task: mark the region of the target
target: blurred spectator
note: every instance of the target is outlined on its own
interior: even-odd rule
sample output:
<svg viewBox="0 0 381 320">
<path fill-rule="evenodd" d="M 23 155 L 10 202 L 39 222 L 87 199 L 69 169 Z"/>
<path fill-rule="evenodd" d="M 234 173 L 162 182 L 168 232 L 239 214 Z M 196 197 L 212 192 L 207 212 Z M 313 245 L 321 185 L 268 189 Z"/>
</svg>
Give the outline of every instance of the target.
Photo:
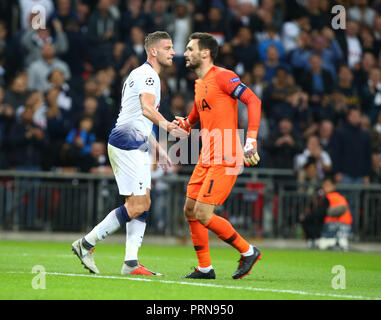
<svg viewBox="0 0 381 320">
<path fill-rule="evenodd" d="M 231 32 L 228 28 L 222 12 L 223 8 L 219 7 L 219 6 L 215 4 L 210 7 L 208 11 L 207 19 L 203 24 L 199 26 L 195 25 L 195 30 L 197 31 L 210 33 L 217 39 L 219 46 L 222 46 L 225 42 L 230 40 L 232 36 Z M 176 3 L 182 3 L 185 7 L 186 1 L 176 0 Z"/>
<path fill-rule="evenodd" d="M 312 42 L 310 39 L 311 36 L 305 32 L 301 32 L 298 41 L 298 47 L 291 54 L 291 63 L 294 68 L 308 70 L 309 68 L 309 57 L 314 53 L 321 56 L 322 68 L 329 71 L 336 82 L 336 67 L 343 58 L 343 53 L 338 43 L 332 30 L 328 28 L 324 28 L 320 34 L 315 32 L 312 38 Z"/>
<path fill-rule="evenodd" d="M 8 135 L 10 126 L 11 126 L 14 120 L 15 116 L 14 108 L 10 105 L 4 102 L 4 89 L 0 85 L 0 169 L 6 169 L 8 165 L 8 154 L 9 152 L 7 142 Z"/>
<path fill-rule="evenodd" d="M 346 104 L 349 106 L 361 107 L 360 99 L 358 90 L 355 85 L 353 73 L 349 67 L 345 65 L 341 65 L 338 71 L 338 82 L 336 88 L 336 89 L 344 95 L 346 100 Z"/>
<path fill-rule="evenodd" d="M 149 15 L 144 12 L 143 7 L 143 0 L 122 0 L 125 4 L 125 8 L 123 8 L 123 12 L 121 20 L 121 30 L 122 40 L 127 42 L 130 34 L 131 28 L 134 26 L 138 26 L 144 30 L 148 33 L 153 31 L 153 23 L 152 19 Z"/>
<path fill-rule="evenodd" d="M 83 158 L 79 164 L 80 170 L 83 172 L 87 172 L 101 174 L 113 174 L 113 172 L 107 156 L 106 147 L 105 143 L 101 141 L 95 141 L 91 144 L 90 153 L 83 157 Z"/>
<path fill-rule="evenodd" d="M 231 1 L 228 3 L 230 15 L 229 22 L 229 28 L 233 34 L 236 34 L 240 26 L 246 26 L 250 28 L 250 30 L 263 31 L 263 27 L 264 23 L 255 13 L 258 6 L 258 1 L 253 2 L 246 0 L 237 0 L 237 4 L 235 1 Z"/>
<path fill-rule="evenodd" d="M 14 123 L 10 129 L 9 136 L 9 144 L 12 149 L 11 166 L 17 170 L 41 170 L 45 150 L 47 143 L 46 135 L 41 127 L 36 124 L 34 120 L 35 116 L 34 117 L 35 110 L 31 107 L 27 106 L 21 113 L 19 120 Z"/>
<path fill-rule="evenodd" d="M 31 91 L 27 98 L 25 105 L 19 106 L 16 110 L 16 116 L 17 120 L 21 120 L 21 115 L 24 113 L 25 109 L 31 109 L 33 118 L 33 124 L 45 130 L 47 125 L 46 112 L 47 108 L 44 99 L 43 94 L 39 91 Z M 28 120 L 30 115 L 27 112 Z"/>
<path fill-rule="evenodd" d="M 271 156 L 268 157 L 268 167 L 273 168 L 281 168 L 292 169 L 294 166 L 294 159 L 295 155 L 299 153 L 302 149 L 302 143 L 299 137 L 293 130 L 293 124 L 291 120 L 287 118 L 284 118 L 279 121 L 278 130 L 272 133 L 269 138 L 266 142 L 264 147 Z"/>
<path fill-rule="evenodd" d="M 127 57 L 132 57 L 133 55 L 136 59 L 138 64 L 139 65 L 143 64 L 146 60 L 147 58 L 146 53 L 144 47 L 144 42 L 145 36 L 144 31 L 141 27 L 137 26 L 134 26 L 131 28 L 129 40 L 125 49 L 126 53 L 125 53 Z"/>
<path fill-rule="evenodd" d="M 374 123 L 378 114 L 381 110 L 381 69 L 377 68 L 372 68 L 369 73 L 369 77 L 366 84 L 362 88 L 361 92 L 362 106 L 362 110 L 369 115 L 372 123 Z"/>
<path fill-rule="evenodd" d="M 374 178 L 373 176 L 372 182 L 379 183 L 381 183 L 381 110 L 378 114 L 376 123 L 374 125 L 371 131 L 372 159 L 372 167 L 374 174 Z"/>
<path fill-rule="evenodd" d="M 346 120 L 346 116 L 348 111 L 348 107 L 347 100 L 343 93 L 341 93 L 339 89 L 334 89 L 330 97 L 323 103 L 322 108 L 319 108 L 317 114 L 315 114 L 317 122 L 323 119 L 328 119 L 332 121 L 336 127 L 341 126 Z"/>
<path fill-rule="evenodd" d="M 41 49 L 42 59 L 36 60 L 29 66 L 28 71 L 28 88 L 31 90 L 38 90 L 44 92 L 48 90 L 49 88 L 48 76 L 51 71 L 55 69 L 58 69 L 62 71 L 66 79 L 70 79 L 71 75 L 68 65 L 64 62 L 56 57 L 56 53 L 55 49 L 53 45 L 46 42 Z"/>
<path fill-rule="evenodd" d="M 376 15 L 376 11 L 372 8 L 368 6 L 368 0 L 352 0 L 352 5 L 349 9 L 348 11 L 348 15 L 349 19 L 358 22 L 359 24 L 363 24 L 372 27 Z"/>
<path fill-rule="evenodd" d="M 308 157 L 307 159 L 301 168 L 297 171 L 297 175 L 298 191 L 302 192 L 310 196 L 314 195 L 316 192 L 316 187 L 319 183 L 318 173 L 316 159 L 312 157 Z"/>
<path fill-rule="evenodd" d="M 304 30 L 308 32 L 310 28 L 309 21 L 307 15 L 300 12 L 295 16 L 294 20 L 287 21 L 282 25 L 281 38 L 282 44 L 286 54 L 290 53 L 290 52 L 298 47 L 298 41 L 301 31 Z"/>
<path fill-rule="evenodd" d="M 10 43 L 8 35 L 8 31 L 6 23 L 4 21 L 0 20 L 0 70 L 0 85 L 4 85 L 5 83 L 6 67 L 6 63 L 5 63 L 9 55 L 11 55 L 10 48 Z"/>
<path fill-rule="evenodd" d="M 282 60 L 284 56 L 284 52 L 282 43 L 280 40 L 280 38 L 274 25 L 271 25 L 266 27 L 266 33 L 265 38 L 258 42 L 258 51 L 259 57 L 261 61 L 265 61 L 266 59 L 267 51 L 268 47 L 272 45 L 276 47 L 278 51 L 280 61 L 281 60 Z"/>
<path fill-rule="evenodd" d="M 309 59 L 309 71 L 305 71 L 301 78 L 298 82 L 302 87 L 305 92 L 309 95 L 309 101 L 312 106 L 316 105 L 320 106 L 324 97 L 324 95 L 329 94 L 332 92 L 333 85 L 334 83 L 331 75 L 329 71 L 323 69 L 322 64 L 321 57 L 316 54 L 312 54 Z"/>
<path fill-rule="evenodd" d="M 379 52 L 380 52 L 380 47 L 381 43 L 376 41 L 375 40 L 374 36 L 371 29 L 367 27 L 363 26 L 360 30 L 359 36 L 363 51 L 363 53 L 368 52 L 369 52 L 377 56 L 378 56 Z M 357 65 L 356 64 L 355 69 L 359 66 Z"/>
<path fill-rule="evenodd" d="M 46 112 L 46 117 L 47 125 L 46 132 L 48 136 L 49 140 L 49 144 L 47 147 L 46 157 L 44 157 L 43 165 L 46 170 L 61 166 L 59 155 L 61 149 L 67 135 L 72 125 L 72 121 L 68 110 L 59 106 L 60 98 L 60 92 L 58 88 L 52 88 L 47 92 L 46 97 L 46 103 L 47 107 Z"/>
<path fill-rule="evenodd" d="M 281 67 L 277 69 L 275 76 L 271 82 L 266 81 L 265 78 L 263 78 L 268 85 L 265 89 L 263 93 L 263 98 L 262 109 L 266 114 L 270 116 L 271 110 L 275 104 L 283 102 L 286 96 L 287 91 L 290 87 L 287 77 L 288 73 L 287 69 Z"/>
<path fill-rule="evenodd" d="M 67 114 L 69 120 L 74 118 L 75 114 L 78 112 L 79 106 L 78 107 L 79 102 L 79 98 L 70 88 L 70 87 L 66 81 L 64 73 L 59 69 L 55 69 L 51 71 L 48 77 L 50 88 L 57 89 L 58 93 L 57 100 L 57 104 L 61 110 L 64 110 Z"/>
<path fill-rule="evenodd" d="M 361 125 L 360 125 L 363 130 L 367 132 L 370 132 L 371 128 L 370 121 L 369 117 L 365 114 L 362 114 L 361 119 Z"/>
<path fill-rule="evenodd" d="M 308 96 L 297 87 L 292 86 L 287 89 L 284 100 L 272 106 L 268 115 L 271 120 L 277 123 L 281 119 L 286 117 L 290 119 L 294 124 L 294 130 L 301 134 L 307 127 L 307 123 L 309 119 L 308 100 Z"/>
<path fill-rule="evenodd" d="M 67 52 L 68 48 L 68 40 L 66 35 L 63 29 L 62 24 L 58 19 L 53 19 L 52 22 L 53 28 L 54 26 L 55 35 L 53 36 L 49 28 L 35 30 L 31 28 L 24 33 L 21 39 L 21 43 L 26 52 L 24 63 L 25 66 L 28 66 L 32 63 L 42 58 L 42 49 L 45 44 L 50 44 L 54 47 L 56 55 L 58 56 Z"/>
<path fill-rule="evenodd" d="M 331 157 L 333 151 L 332 148 L 332 140 L 334 129 L 334 125 L 332 121 L 327 119 L 320 121 L 320 123 L 318 129 L 318 134 L 321 147 L 322 146 L 323 150 L 327 152 L 330 156 Z"/>
<path fill-rule="evenodd" d="M 93 126 L 93 119 L 87 116 L 83 116 L 80 120 L 77 128 L 74 128 L 70 130 L 66 138 L 61 150 L 61 161 L 64 166 L 75 167 L 79 167 L 84 157 L 90 153 L 92 143 L 96 140 L 95 134 L 92 132 Z"/>
<path fill-rule="evenodd" d="M 323 2 L 324 1 L 318 0 L 306 0 L 305 2 L 307 13 L 309 19 L 309 23 L 311 27 L 311 29 L 316 29 L 321 30 L 323 27 L 328 26 L 330 27 L 331 25 L 330 17 L 322 10 L 321 6 Z"/>
<path fill-rule="evenodd" d="M 155 0 L 157 1 L 153 1 L 152 12 L 151 14 L 154 26 L 154 30 L 167 30 L 168 32 L 168 26 L 173 20 L 173 13 L 168 12 L 168 4 L 169 6 L 168 0 Z"/>
<path fill-rule="evenodd" d="M 239 30 L 236 36 L 232 39 L 231 43 L 233 51 L 234 56 L 236 57 L 239 62 L 235 69 L 237 74 L 241 75 L 245 72 L 249 72 L 252 68 L 254 64 L 258 59 L 257 47 L 254 41 L 253 36 L 251 30 L 247 27 L 242 26 Z"/>
<path fill-rule="evenodd" d="M 354 71 L 354 78 L 355 86 L 361 90 L 363 86 L 366 86 L 368 81 L 369 74 L 372 69 L 376 67 L 376 60 L 374 55 L 370 52 L 364 52 L 359 67 L 359 69 L 355 70 Z"/>
<path fill-rule="evenodd" d="M 177 93 L 173 95 L 171 101 L 171 110 L 172 116 L 171 118 L 167 118 L 168 120 L 172 120 L 177 116 L 181 117 L 185 117 L 187 114 L 185 113 L 186 105 L 185 99 L 183 94 L 179 93 Z"/>
<path fill-rule="evenodd" d="M 371 150 L 369 133 L 361 129 L 361 114 L 359 110 L 352 107 L 347 114 L 347 123 L 342 127 L 336 130 L 332 141 L 333 171 L 335 174 L 335 180 L 339 183 L 369 183 L 369 178 L 371 167 Z"/>
<path fill-rule="evenodd" d="M 71 75 L 71 81 L 70 83 L 77 92 L 80 92 L 83 88 L 82 80 L 82 76 L 85 70 L 85 63 L 89 61 L 88 51 L 89 49 L 88 44 L 88 40 L 84 33 L 81 31 L 80 26 L 78 20 L 69 17 L 66 21 L 64 30 L 66 34 L 68 41 L 68 49 L 66 53 L 61 56 L 62 60 L 67 63 L 70 69 Z"/>
<path fill-rule="evenodd" d="M 250 87 L 255 93 L 259 99 L 262 99 L 263 95 L 264 92 L 268 85 L 264 78 L 265 76 L 265 67 L 263 63 L 257 63 L 253 66 L 252 73 L 252 83 Z"/>
<path fill-rule="evenodd" d="M 179 89 L 180 85 L 181 79 L 185 77 L 185 63 L 184 54 L 186 45 L 188 41 L 189 36 L 192 32 L 193 27 L 193 23 L 191 13 L 187 5 L 187 1 L 176 0 L 175 2 L 174 13 L 172 19 L 168 24 L 167 29 L 170 34 L 172 38 L 175 55 L 173 59 L 176 70 L 176 74 L 177 79 L 176 84 L 176 88 Z M 213 23 L 212 21 L 209 23 Z"/>
<path fill-rule="evenodd" d="M 96 69 L 112 63 L 112 58 L 113 46 L 119 35 L 119 21 L 112 13 L 111 8 L 112 4 L 110 0 L 99 0 L 95 11 L 90 15 L 88 23 L 88 33 L 87 33 L 89 40 L 89 52 L 93 66 Z"/>
<path fill-rule="evenodd" d="M 361 61 L 361 57 L 363 52 L 362 46 L 359 37 L 359 26 L 357 22 L 349 20 L 346 24 L 345 31 L 338 34 L 338 41 L 342 50 L 344 56 L 344 60 L 349 67 L 351 69 L 355 68 L 356 64 L 357 64 Z"/>
<path fill-rule="evenodd" d="M 323 179 L 325 175 L 331 171 L 332 165 L 331 157 L 327 152 L 322 149 L 318 136 L 312 135 L 307 138 L 306 147 L 301 154 L 296 155 L 295 160 L 295 170 L 298 172 L 303 169 L 308 160 L 312 158 L 316 162 L 317 177 L 320 182 Z"/>
<path fill-rule="evenodd" d="M 378 47 L 380 47 L 381 37 L 381 15 L 377 14 L 375 17 L 373 25 L 371 26 L 372 28 L 373 34 Z"/>
<path fill-rule="evenodd" d="M 90 13 L 90 8 L 89 3 L 92 3 L 85 0 L 79 0 L 76 2 L 76 6 L 75 8 L 79 24 L 80 28 L 82 32 L 87 32 L 88 28 L 88 26 L 87 26 Z"/>
<path fill-rule="evenodd" d="M 4 100 L 6 103 L 11 105 L 14 110 L 16 110 L 19 106 L 24 105 L 25 105 L 26 101 L 27 98 L 30 92 L 28 90 L 28 74 L 25 72 L 19 72 L 11 81 L 11 83 L 9 87 L 5 92 Z"/>
<path fill-rule="evenodd" d="M 57 19 L 62 23 L 63 29 L 65 29 L 66 31 L 67 24 L 74 20 L 75 21 L 77 21 L 78 17 L 76 10 L 75 10 L 71 0 L 56 0 L 56 8 L 52 15 L 51 19 Z"/>
<path fill-rule="evenodd" d="M 230 43 L 226 43 L 220 48 L 219 53 L 217 59 L 217 63 L 222 66 L 226 68 L 231 70 L 235 70 L 236 67 L 239 62 L 235 55 L 234 55 L 232 46 Z M 195 73 L 193 71 L 193 76 L 191 80 L 191 86 L 195 85 L 193 83 L 196 78 L 194 78 Z M 190 73 L 188 73 L 189 77 Z"/>
<path fill-rule="evenodd" d="M 267 50 L 266 55 L 266 59 L 264 63 L 265 65 L 265 80 L 270 83 L 274 77 L 278 68 L 281 67 L 289 71 L 289 66 L 280 62 L 278 49 L 274 46 L 270 45 Z"/>
<path fill-rule="evenodd" d="M 139 66 L 139 60 L 137 56 L 133 54 L 132 49 L 122 42 L 116 42 L 114 46 L 113 55 L 113 60 L 115 70 L 118 71 L 118 77 L 123 78 L 128 75 L 131 71 Z"/>
<path fill-rule="evenodd" d="M 272 25 L 278 30 L 280 30 L 282 25 L 284 21 L 284 17 L 285 5 L 283 1 L 273 0 L 264 0 L 260 1 L 260 6 L 257 10 L 256 13 L 264 23 L 266 28 Z"/>
</svg>

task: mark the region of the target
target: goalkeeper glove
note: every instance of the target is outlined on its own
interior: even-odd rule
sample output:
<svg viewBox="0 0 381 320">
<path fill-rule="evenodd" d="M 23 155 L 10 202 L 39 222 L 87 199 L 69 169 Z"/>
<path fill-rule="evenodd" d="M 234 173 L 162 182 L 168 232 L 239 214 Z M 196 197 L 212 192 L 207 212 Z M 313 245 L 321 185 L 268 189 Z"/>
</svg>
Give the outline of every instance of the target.
<svg viewBox="0 0 381 320">
<path fill-rule="evenodd" d="M 255 166 L 260 160 L 260 158 L 257 151 L 257 142 L 256 138 L 257 134 L 255 131 L 248 131 L 246 141 L 246 143 L 244 147 L 244 161 L 247 166 Z"/>
<path fill-rule="evenodd" d="M 188 134 L 188 136 L 191 130 L 191 125 L 187 117 L 183 118 L 184 117 L 175 117 L 175 118 L 179 123 L 179 127 L 184 130 L 187 131 Z"/>
</svg>

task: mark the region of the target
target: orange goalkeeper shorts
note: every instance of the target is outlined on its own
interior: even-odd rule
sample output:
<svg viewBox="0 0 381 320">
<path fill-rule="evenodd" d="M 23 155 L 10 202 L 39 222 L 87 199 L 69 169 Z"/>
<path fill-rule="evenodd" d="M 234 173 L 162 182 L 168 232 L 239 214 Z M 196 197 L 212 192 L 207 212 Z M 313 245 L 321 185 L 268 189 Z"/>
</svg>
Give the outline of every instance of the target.
<svg viewBox="0 0 381 320">
<path fill-rule="evenodd" d="M 220 165 L 205 167 L 197 164 L 194 170 L 187 187 L 187 197 L 202 203 L 216 205 L 222 205 L 230 193 L 237 179 L 237 174 L 231 174 L 230 168 Z"/>
</svg>

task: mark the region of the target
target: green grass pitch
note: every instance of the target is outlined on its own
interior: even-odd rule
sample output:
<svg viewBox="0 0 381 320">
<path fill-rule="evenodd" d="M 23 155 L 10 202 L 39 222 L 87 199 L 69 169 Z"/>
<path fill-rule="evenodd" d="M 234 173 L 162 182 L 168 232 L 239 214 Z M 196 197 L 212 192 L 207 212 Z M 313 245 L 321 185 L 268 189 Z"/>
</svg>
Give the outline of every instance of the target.
<svg viewBox="0 0 381 320">
<path fill-rule="evenodd" d="M 120 272 L 124 255 L 124 244 L 100 243 L 95 250 L 95 260 L 101 273 L 97 275 L 91 275 L 83 267 L 71 251 L 71 243 L 59 242 L 27 242 L 2 240 L 0 244 L 0 299 L 55 299 L 78 299 L 176 300 L 180 299 L 189 300 L 202 299 L 213 300 L 306 299 L 381 299 L 381 254 L 330 252 L 299 250 L 278 250 L 262 249 L 263 257 L 254 267 L 250 275 L 240 280 L 234 280 L 230 277 L 237 267 L 238 253 L 228 246 L 211 248 L 212 262 L 216 272 L 217 280 L 197 280 L 181 279 L 180 277 L 192 271 L 191 267 L 198 264 L 192 246 L 163 246 L 143 245 L 139 254 L 142 264 L 155 271 L 163 273 L 164 277 L 122 276 Z M 332 280 L 337 274 L 332 273 L 332 269 L 336 264 L 345 267 L 345 289 L 332 289 Z M 45 270 L 45 289 L 33 289 L 32 284 L 33 279 L 37 274 L 31 273 L 34 265 L 42 265 Z"/>
</svg>

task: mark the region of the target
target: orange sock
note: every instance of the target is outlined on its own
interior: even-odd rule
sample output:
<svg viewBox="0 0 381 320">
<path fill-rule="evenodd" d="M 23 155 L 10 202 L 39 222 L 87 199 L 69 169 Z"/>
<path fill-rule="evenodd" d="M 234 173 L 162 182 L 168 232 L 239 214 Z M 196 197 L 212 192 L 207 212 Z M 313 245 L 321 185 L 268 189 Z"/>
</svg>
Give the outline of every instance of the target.
<svg viewBox="0 0 381 320">
<path fill-rule="evenodd" d="M 211 218 L 204 226 L 209 229 L 215 233 L 221 239 L 235 248 L 241 253 L 245 253 L 250 249 L 250 245 L 247 241 L 243 239 L 233 227 L 229 221 L 215 214 L 213 214 Z"/>
<path fill-rule="evenodd" d="M 203 268 L 211 266 L 211 261 L 209 249 L 208 233 L 208 229 L 195 219 L 188 219 L 189 225 L 191 232 L 191 236 L 199 263 L 199 267 Z"/>
</svg>

